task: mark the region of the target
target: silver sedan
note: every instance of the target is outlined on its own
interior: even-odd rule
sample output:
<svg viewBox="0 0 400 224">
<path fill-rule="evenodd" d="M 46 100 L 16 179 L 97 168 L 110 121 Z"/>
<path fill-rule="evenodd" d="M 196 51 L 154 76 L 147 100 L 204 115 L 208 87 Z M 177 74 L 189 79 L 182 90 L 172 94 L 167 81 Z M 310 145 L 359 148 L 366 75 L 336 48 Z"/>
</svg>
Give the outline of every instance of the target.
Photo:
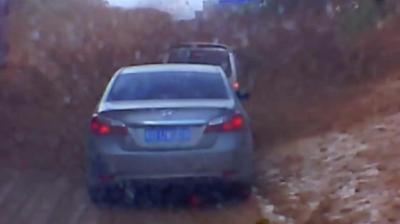
<svg viewBox="0 0 400 224">
<path fill-rule="evenodd" d="M 87 139 L 86 155 L 87 159 L 87 179 L 90 198 L 95 202 L 103 200 L 104 192 L 111 187 L 116 187 L 134 198 L 135 189 L 144 185 L 196 185 L 215 183 L 215 186 L 226 185 L 230 186 L 237 185 L 248 187 L 253 183 L 253 149 L 252 136 L 248 116 L 244 110 L 237 95 L 231 87 L 221 67 L 206 65 L 164 64 L 162 65 L 149 65 L 121 68 L 111 79 L 93 115 Z"/>
</svg>

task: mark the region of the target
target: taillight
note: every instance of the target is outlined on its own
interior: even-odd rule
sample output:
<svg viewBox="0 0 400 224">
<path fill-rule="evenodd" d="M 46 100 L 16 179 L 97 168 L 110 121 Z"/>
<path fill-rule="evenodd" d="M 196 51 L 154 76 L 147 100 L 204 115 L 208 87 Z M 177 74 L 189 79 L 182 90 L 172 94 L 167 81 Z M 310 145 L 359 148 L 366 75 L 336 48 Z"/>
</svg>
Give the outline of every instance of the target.
<svg viewBox="0 0 400 224">
<path fill-rule="evenodd" d="M 230 119 L 224 122 L 215 124 L 212 122 L 206 127 L 205 132 L 226 132 L 237 131 L 242 129 L 244 125 L 244 119 L 242 115 L 238 114 L 234 114 Z"/>
<path fill-rule="evenodd" d="M 241 129 L 243 126 L 244 121 L 242 116 L 237 114 L 233 116 L 232 117 L 228 122 L 222 124 L 222 126 L 224 131 L 228 131 Z"/>
<path fill-rule="evenodd" d="M 233 89 L 235 90 L 239 90 L 240 89 L 240 85 L 238 81 L 234 81 L 232 84 Z"/>
<path fill-rule="evenodd" d="M 91 121 L 90 128 L 93 134 L 100 135 L 105 136 L 103 135 L 116 134 L 126 134 L 127 132 L 127 130 L 125 126 L 121 125 L 117 126 L 118 125 L 111 125 L 101 120 L 96 116 L 97 117 L 93 117 Z"/>
</svg>

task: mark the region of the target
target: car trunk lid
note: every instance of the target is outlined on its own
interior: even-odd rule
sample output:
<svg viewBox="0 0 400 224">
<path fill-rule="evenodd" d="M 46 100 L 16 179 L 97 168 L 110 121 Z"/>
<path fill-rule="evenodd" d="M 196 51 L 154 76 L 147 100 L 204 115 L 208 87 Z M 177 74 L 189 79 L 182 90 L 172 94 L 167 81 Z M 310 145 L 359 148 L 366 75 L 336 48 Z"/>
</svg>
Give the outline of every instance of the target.
<svg viewBox="0 0 400 224">
<path fill-rule="evenodd" d="M 109 119 L 123 123 L 127 128 L 127 134 L 119 143 L 124 150 L 162 150 L 169 149 L 173 150 L 203 148 L 212 145 L 215 141 L 215 137 L 204 134 L 204 130 L 210 120 L 224 115 L 228 109 L 227 102 L 209 102 L 208 104 L 202 103 L 194 104 L 189 107 L 183 107 L 177 104 L 172 107 L 160 107 L 160 104 L 143 106 L 123 104 L 115 105 L 107 105 L 108 109 L 112 108 L 112 110 L 104 110 L 101 114 Z M 189 105 L 188 101 L 185 106 Z"/>
</svg>

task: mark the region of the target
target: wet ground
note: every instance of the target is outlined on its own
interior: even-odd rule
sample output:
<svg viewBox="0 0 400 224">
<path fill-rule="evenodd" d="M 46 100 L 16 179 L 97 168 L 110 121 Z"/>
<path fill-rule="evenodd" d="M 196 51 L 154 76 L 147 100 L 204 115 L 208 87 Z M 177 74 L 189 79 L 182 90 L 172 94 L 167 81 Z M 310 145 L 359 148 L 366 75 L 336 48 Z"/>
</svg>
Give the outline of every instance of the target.
<svg viewBox="0 0 400 224">
<path fill-rule="evenodd" d="M 99 208 L 90 203 L 86 193 L 86 189 L 82 178 L 73 176 L 44 173 L 24 172 L 24 173 L 9 171 L 1 175 L 0 188 L 0 223 L 15 224 L 76 224 L 80 223 L 85 224 L 92 224 L 96 223 L 113 224 L 135 223 L 148 224 L 174 224 L 178 223 L 191 224 L 203 223 L 214 224 L 226 223 L 239 224 L 243 224 L 256 223 L 261 217 L 258 203 L 255 197 L 251 197 L 248 201 L 227 205 L 215 205 L 214 207 L 202 208 L 194 208 L 164 209 L 156 208 L 142 209 L 126 208 L 119 206 Z"/>
<path fill-rule="evenodd" d="M 370 223 L 383 224 L 400 222 L 400 162 L 400 119 L 398 94 L 400 89 L 399 81 L 391 81 L 373 91 L 372 96 L 366 94 L 354 102 L 349 110 L 358 111 L 360 117 L 364 115 L 362 107 L 377 111 L 376 116 L 372 116 L 361 122 L 345 128 L 338 128 L 327 133 L 309 137 L 282 144 L 270 150 L 264 156 L 259 158 L 260 170 L 258 181 L 261 195 L 265 197 L 263 209 L 263 213 L 272 218 L 271 214 L 280 217 L 281 221 L 276 223 L 306 223 L 325 224 L 334 223 L 353 224 Z"/>
<path fill-rule="evenodd" d="M 189 207 L 173 209 L 159 208 L 136 209 L 118 206 L 98 208 L 91 203 L 87 196 L 83 178 L 74 174 L 60 174 L 7 171 L 2 174 L 0 180 L 0 223 L 15 224 L 33 224 L 58 223 L 62 224 L 91 223 L 121 224 L 134 222 L 153 224 L 159 223 L 168 224 L 182 223 L 186 224 L 213 223 L 251 224 L 256 222 L 263 217 L 268 217 L 272 223 L 314 223 L 318 224 L 341 223 L 375 223 L 379 224 L 392 223 L 400 223 L 400 216 L 398 212 L 400 205 L 400 167 L 399 163 L 400 151 L 396 150 L 400 144 L 400 113 L 376 119 L 340 132 L 332 132 L 299 140 L 276 147 L 259 163 L 258 188 L 253 189 L 253 196 L 246 202 L 211 206 L 205 208 Z"/>
<path fill-rule="evenodd" d="M 268 148 L 266 144 L 258 145 L 269 149 L 257 149 L 258 166 L 257 185 L 250 199 L 242 203 L 238 203 L 210 206 L 206 208 L 188 207 L 175 209 L 159 208 L 137 209 L 117 206 L 113 207 L 98 208 L 89 202 L 83 178 L 78 172 L 66 173 L 18 171 L 2 169 L 0 173 L 0 224 L 83 224 L 92 223 L 117 224 L 130 223 L 153 224 L 218 224 L 222 223 L 239 224 L 252 224 L 266 216 L 272 223 L 291 224 L 363 224 L 372 223 L 381 224 L 400 223 L 400 150 L 400 115 L 399 80 L 390 80 L 365 95 L 356 99 L 337 111 L 346 118 L 365 117 L 352 124 L 346 121 L 347 126 L 338 126 L 327 132 L 290 141 Z"/>
</svg>

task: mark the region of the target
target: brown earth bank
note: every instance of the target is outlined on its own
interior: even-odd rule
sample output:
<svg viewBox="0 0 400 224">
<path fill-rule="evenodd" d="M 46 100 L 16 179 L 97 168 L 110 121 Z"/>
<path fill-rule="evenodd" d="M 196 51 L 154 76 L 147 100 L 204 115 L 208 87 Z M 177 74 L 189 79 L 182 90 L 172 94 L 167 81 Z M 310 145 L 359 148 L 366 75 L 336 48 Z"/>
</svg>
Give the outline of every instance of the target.
<svg viewBox="0 0 400 224">
<path fill-rule="evenodd" d="M 272 216 L 281 216 L 285 217 L 284 221 L 279 223 L 377 223 L 400 223 L 400 217 L 397 211 L 400 200 L 398 174 L 398 161 L 400 157 L 398 150 L 399 122 L 400 103 L 398 96 L 400 89 L 400 83 L 398 78 L 393 77 L 368 91 L 352 99 L 347 106 L 336 110 L 338 114 L 336 126 L 323 134 L 314 135 L 276 145 L 264 150 L 258 158 L 259 169 L 258 186 L 262 195 L 269 200 L 264 201 L 264 212 Z"/>
</svg>

